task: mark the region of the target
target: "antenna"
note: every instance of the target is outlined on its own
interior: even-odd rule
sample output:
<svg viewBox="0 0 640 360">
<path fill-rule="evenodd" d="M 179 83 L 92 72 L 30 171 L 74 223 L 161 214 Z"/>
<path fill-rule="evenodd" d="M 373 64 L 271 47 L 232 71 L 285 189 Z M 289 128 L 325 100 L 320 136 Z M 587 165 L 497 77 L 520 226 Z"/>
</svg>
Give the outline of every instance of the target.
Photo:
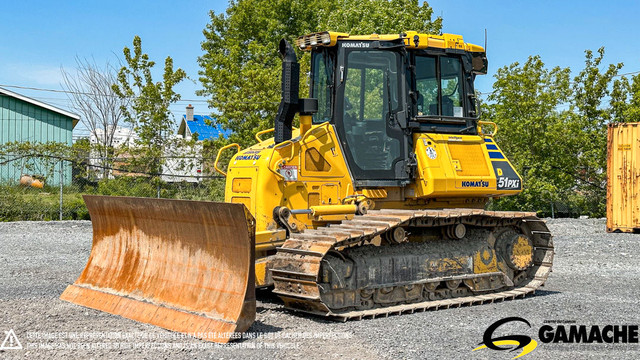
<svg viewBox="0 0 640 360">
<path fill-rule="evenodd" d="M 487 30 L 485 27 L 484 32 L 484 48 L 486 54 L 487 51 Z"/>
</svg>

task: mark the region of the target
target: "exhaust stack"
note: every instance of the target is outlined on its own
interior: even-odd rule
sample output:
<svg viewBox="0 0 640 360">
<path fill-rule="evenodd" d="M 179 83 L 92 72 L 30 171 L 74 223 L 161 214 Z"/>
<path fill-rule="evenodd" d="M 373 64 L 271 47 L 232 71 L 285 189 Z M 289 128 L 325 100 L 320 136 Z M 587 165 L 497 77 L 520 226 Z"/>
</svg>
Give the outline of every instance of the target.
<svg viewBox="0 0 640 360">
<path fill-rule="evenodd" d="M 299 66 L 296 55 L 291 45 L 283 38 L 279 44 L 279 53 L 282 59 L 282 73 L 281 92 L 282 96 L 274 126 L 275 132 L 274 139 L 276 144 L 289 140 L 292 136 L 292 125 L 293 119 L 298 109 L 299 77 Z"/>
</svg>

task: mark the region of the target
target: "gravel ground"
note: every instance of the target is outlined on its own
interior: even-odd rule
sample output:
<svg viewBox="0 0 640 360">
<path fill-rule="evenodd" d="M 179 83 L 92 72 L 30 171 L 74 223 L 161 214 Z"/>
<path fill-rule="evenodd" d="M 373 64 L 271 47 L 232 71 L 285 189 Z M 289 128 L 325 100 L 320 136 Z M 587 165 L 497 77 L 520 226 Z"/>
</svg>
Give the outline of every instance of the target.
<svg viewBox="0 0 640 360">
<path fill-rule="evenodd" d="M 504 317 L 517 316 L 527 319 L 532 325 L 531 330 L 523 324 L 505 324 L 496 334 L 525 334 L 537 339 L 537 330 L 548 320 L 566 320 L 587 325 L 622 324 L 640 324 L 639 300 L 640 290 L 640 234 L 606 234 L 604 219 L 549 219 L 548 224 L 555 237 L 556 254 L 554 270 L 544 288 L 534 296 L 500 303 L 435 311 L 377 319 L 339 323 L 292 313 L 284 309 L 279 299 L 266 292 L 258 292 L 258 319 L 249 331 L 257 339 L 246 339 L 223 346 L 183 337 L 162 329 L 61 301 L 58 297 L 68 284 L 72 283 L 84 268 L 91 246 L 91 222 L 30 222 L 0 223 L 0 342 L 6 337 L 2 334 L 13 328 L 23 350 L 0 350 L 0 358 L 126 358 L 147 359 L 170 358 L 354 358 L 378 359 L 485 358 L 511 359 L 516 353 L 485 349 L 473 352 L 488 325 Z M 524 358 L 548 359 L 567 358 L 640 358 L 640 346 L 627 344 L 539 344 L 538 348 Z"/>
</svg>

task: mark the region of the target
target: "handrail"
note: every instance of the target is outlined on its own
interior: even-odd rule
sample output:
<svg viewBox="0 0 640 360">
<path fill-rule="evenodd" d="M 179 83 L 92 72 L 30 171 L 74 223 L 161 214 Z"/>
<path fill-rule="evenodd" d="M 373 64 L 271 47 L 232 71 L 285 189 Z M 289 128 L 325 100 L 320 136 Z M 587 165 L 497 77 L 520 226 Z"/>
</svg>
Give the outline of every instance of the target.
<svg viewBox="0 0 640 360">
<path fill-rule="evenodd" d="M 267 129 L 257 132 L 254 137 L 260 143 L 264 141 L 266 141 L 266 139 L 264 140 L 261 139 L 260 136 L 274 131 L 276 129 L 274 128 L 269 128 L 271 129 Z M 299 128 L 293 127 L 292 126 L 292 130 L 296 130 Z"/>
<path fill-rule="evenodd" d="M 269 158 L 268 169 L 276 175 L 282 178 L 285 178 L 277 171 L 273 169 L 279 167 L 280 167 L 281 164 L 292 160 L 294 156 L 294 152 L 293 149 L 294 145 L 293 141 L 289 140 L 287 140 L 274 146 L 271 152 L 271 154 Z M 286 160 L 283 158 L 278 161 L 274 166 L 271 165 L 273 160 L 273 157 L 275 153 L 276 149 L 279 149 L 284 147 L 286 145 L 291 145 L 291 149 L 292 149 L 289 156 Z"/>
<path fill-rule="evenodd" d="M 260 138 L 260 136 L 267 133 L 272 132 L 276 129 L 275 128 L 271 128 L 269 129 L 263 130 L 256 133 L 255 135 L 255 139 L 260 143 L 264 141 L 265 141 Z"/>
<path fill-rule="evenodd" d="M 480 132 L 484 135 L 484 134 L 482 131 L 482 125 L 489 125 L 494 127 L 494 129 L 490 136 L 494 138 L 497 133 L 498 129 L 498 125 L 494 122 L 490 121 L 480 121 L 480 119 L 477 123 L 480 128 Z"/>
<path fill-rule="evenodd" d="M 284 178 L 279 172 L 274 169 L 281 167 L 280 166 L 284 163 L 291 161 L 294 157 L 294 151 L 295 143 L 291 140 L 287 140 L 274 146 L 269 157 L 268 169 L 273 173 L 279 177 Z M 272 166 L 273 157 L 277 149 L 280 149 L 288 145 L 291 145 L 291 152 L 287 158 L 283 158 L 278 161 Z M 326 122 L 312 128 L 303 135 L 297 142 L 302 144 L 307 137 L 312 133 L 316 133 L 318 129 L 328 126 L 331 123 Z"/>
<path fill-rule="evenodd" d="M 330 125 L 330 123 L 329 122 L 325 122 L 323 123 L 318 125 L 310 129 L 301 137 L 300 142 L 302 144 L 306 138 L 308 136 L 312 133 L 314 133 L 319 129 L 326 126 Z"/>
<path fill-rule="evenodd" d="M 227 174 L 227 173 L 219 168 L 218 165 L 220 158 L 221 155 L 223 151 L 232 147 L 236 147 L 237 148 L 237 152 L 240 152 L 241 148 L 239 144 L 235 143 L 233 143 L 219 149 L 218 153 L 217 154 L 216 159 L 214 163 L 214 169 L 219 173 L 224 176 L 228 175 Z"/>
</svg>

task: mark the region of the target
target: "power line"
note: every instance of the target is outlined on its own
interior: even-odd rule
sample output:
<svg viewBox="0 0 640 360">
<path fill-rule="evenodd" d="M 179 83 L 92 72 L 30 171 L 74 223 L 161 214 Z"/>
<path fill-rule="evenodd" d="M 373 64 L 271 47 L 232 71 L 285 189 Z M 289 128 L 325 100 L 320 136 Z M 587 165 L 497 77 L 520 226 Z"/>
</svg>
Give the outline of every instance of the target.
<svg viewBox="0 0 640 360">
<path fill-rule="evenodd" d="M 0 84 L 0 87 L 16 88 L 28 90 L 41 91 L 69 94 L 86 95 L 95 95 L 111 97 L 118 97 L 115 95 L 103 94 L 99 93 L 77 92 L 64 90 L 40 88 L 5 84 Z M 179 102 L 188 103 L 200 103 L 209 104 L 209 100 L 197 99 L 179 99 L 174 104 Z M 277 101 L 245 101 L 237 103 L 241 104 L 273 104 L 280 103 Z M 34 97 L 37 99 L 45 99 L 49 102 L 54 101 L 66 101 L 67 105 L 72 101 L 68 99 L 60 98 Z M 487 92 L 476 90 L 478 96 L 488 96 L 498 92 L 495 90 Z M 612 77 L 620 77 L 630 75 L 640 74 L 640 71 L 629 72 L 615 75 Z M 219 102 L 219 104 L 225 104 L 229 102 Z M 170 112 L 178 111 L 177 109 Z M 60 103 L 56 104 L 60 106 Z"/>
<path fill-rule="evenodd" d="M 620 74 L 614 75 L 614 77 L 618 77 L 622 76 L 631 75 L 639 74 L 640 72 L 640 71 L 633 71 L 635 72 L 631 72 Z"/>
<path fill-rule="evenodd" d="M 119 97 L 116 95 L 104 94 L 100 93 L 82 92 L 77 92 L 65 90 L 51 89 L 31 87 L 15 85 L 4 84 L 0 84 L 0 87 L 4 87 L 24 89 L 28 90 L 41 91 L 70 94 L 85 95 L 96 95 L 108 97 Z M 177 101 L 186 102 L 197 102 L 206 103 L 208 100 L 196 99 L 181 99 Z"/>
<path fill-rule="evenodd" d="M 632 71 L 634 72 L 630 72 L 619 74 L 613 75 L 612 78 L 625 76 L 630 75 L 640 74 L 640 71 Z M 497 92 L 497 90 L 494 90 L 489 92 L 485 92 L 477 90 L 476 91 L 479 96 L 486 96 L 491 95 Z M 515 93 L 513 92 L 509 92 L 501 91 L 504 93 Z"/>
<path fill-rule="evenodd" d="M 85 95 L 96 95 L 110 97 L 119 97 L 116 95 L 112 95 L 99 93 L 83 92 L 77 92 L 65 90 L 51 89 L 32 87 L 23 86 L 17 85 L 4 84 L 0 84 L 0 87 L 15 88 L 28 90 L 41 91 L 70 94 Z M 197 99 L 180 99 L 175 102 L 190 103 L 202 103 L 209 104 L 209 100 Z M 243 104 L 275 104 L 280 102 L 278 101 L 242 101 L 236 103 Z M 218 104 L 226 104 L 230 102 L 218 102 Z M 131 97 L 129 98 L 133 99 L 136 97 Z"/>
</svg>

